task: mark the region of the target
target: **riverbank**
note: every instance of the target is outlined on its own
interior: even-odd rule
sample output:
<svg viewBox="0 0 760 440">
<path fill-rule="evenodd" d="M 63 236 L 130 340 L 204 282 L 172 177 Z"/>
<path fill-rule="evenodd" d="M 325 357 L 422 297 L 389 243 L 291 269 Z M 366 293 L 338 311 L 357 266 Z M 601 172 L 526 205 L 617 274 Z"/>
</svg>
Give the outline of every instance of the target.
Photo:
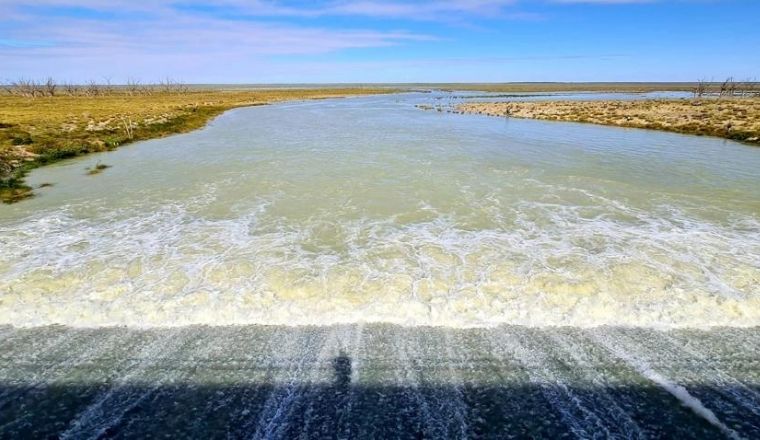
<svg viewBox="0 0 760 440">
<path fill-rule="evenodd" d="M 545 120 L 590 123 L 623 127 L 662 130 L 687 134 L 713 136 L 760 145 L 760 98 L 732 98 L 728 99 L 615 101 L 567 101 L 467 103 L 456 106 L 455 111 L 462 113 Z"/>
<path fill-rule="evenodd" d="M 202 127 L 212 118 L 232 108 L 259 105 L 289 100 L 318 99 L 393 92 L 390 88 L 354 88 L 226 90 L 192 90 L 180 93 L 154 91 L 148 94 L 131 94 L 124 90 L 92 96 L 55 96 L 31 98 L 22 96 L 0 95 L 0 202 L 11 203 L 33 196 L 33 189 L 24 183 L 24 176 L 31 169 L 64 159 L 91 153 L 111 150 L 127 143 L 190 131 Z"/>
</svg>

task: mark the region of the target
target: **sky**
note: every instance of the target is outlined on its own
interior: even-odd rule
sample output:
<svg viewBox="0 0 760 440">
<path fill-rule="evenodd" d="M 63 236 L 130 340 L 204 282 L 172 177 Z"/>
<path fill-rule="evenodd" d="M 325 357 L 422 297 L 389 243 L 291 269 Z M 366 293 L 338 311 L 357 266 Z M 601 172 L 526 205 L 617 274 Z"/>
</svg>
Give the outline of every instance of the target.
<svg viewBox="0 0 760 440">
<path fill-rule="evenodd" d="M 115 84 L 133 80 L 151 82 L 166 78 L 191 83 L 350 83 L 475 82 L 552 81 L 685 81 L 760 78 L 760 0 L 433 0 L 404 1 L 350 0 L 277 1 L 271 0 L 0 0 L 0 81 L 53 78 L 62 82 L 108 81 Z"/>
</svg>

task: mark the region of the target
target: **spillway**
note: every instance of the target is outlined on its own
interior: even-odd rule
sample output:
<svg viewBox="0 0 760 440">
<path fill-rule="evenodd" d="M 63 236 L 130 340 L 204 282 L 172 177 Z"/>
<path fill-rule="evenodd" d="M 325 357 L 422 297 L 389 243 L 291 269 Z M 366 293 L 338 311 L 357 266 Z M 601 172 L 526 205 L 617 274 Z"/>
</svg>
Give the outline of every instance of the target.
<svg viewBox="0 0 760 440">
<path fill-rule="evenodd" d="M 414 106 L 456 99 L 450 94 L 409 94 L 263 106 L 229 111 L 198 132 L 140 143 L 33 171 L 29 183 L 54 182 L 29 201 L 0 208 L 0 438 L 269 438 L 760 438 L 760 150 L 728 141 L 641 130 L 424 112 Z M 98 161 L 112 166 L 95 177 L 84 169 Z"/>
<path fill-rule="evenodd" d="M 95 439 L 100 438 L 412 438 L 757 438 L 760 434 L 760 332 L 756 329 L 671 330 L 667 331 L 610 327 L 594 329 L 503 327 L 485 329 L 455 329 L 374 324 L 307 327 L 258 326 L 155 329 L 106 328 L 78 329 L 54 326 L 23 329 L 0 327 L 0 437 L 13 438 Z"/>
</svg>

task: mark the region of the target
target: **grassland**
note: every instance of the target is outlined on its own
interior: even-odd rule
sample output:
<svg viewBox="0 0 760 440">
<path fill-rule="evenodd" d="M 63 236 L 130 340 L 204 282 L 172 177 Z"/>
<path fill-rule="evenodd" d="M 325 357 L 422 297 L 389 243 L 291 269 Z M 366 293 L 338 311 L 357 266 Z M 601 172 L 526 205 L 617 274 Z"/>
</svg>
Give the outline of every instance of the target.
<svg viewBox="0 0 760 440">
<path fill-rule="evenodd" d="M 497 102 L 461 104 L 454 109 L 458 112 L 479 114 L 495 116 L 590 123 L 626 127 L 662 130 L 688 134 L 715 136 L 760 145 L 760 98 L 707 98 L 697 100 L 588 101 Z"/>
<path fill-rule="evenodd" d="M 126 143 L 190 131 L 204 126 L 210 119 L 231 108 L 266 104 L 288 100 L 315 99 L 393 92 L 390 88 L 353 88 L 223 90 L 219 89 L 191 90 L 180 93 L 156 92 L 132 95 L 125 90 L 102 93 L 97 96 L 47 96 L 34 98 L 7 94 L 0 96 L 0 200 L 5 203 L 12 203 L 33 195 L 33 189 L 24 184 L 24 175 L 33 168 L 80 155 L 111 150 Z"/>
<path fill-rule="evenodd" d="M 664 91 L 679 91 L 692 92 L 697 87 L 697 83 L 683 82 L 579 82 L 575 83 L 561 82 L 515 82 L 511 83 L 447 83 L 425 84 L 406 84 L 405 87 L 431 88 L 446 90 L 516 93 L 549 92 L 615 92 L 638 93 Z M 705 83 L 705 92 L 715 92 L 720 89 L 721 83 Z"/>
</svg>

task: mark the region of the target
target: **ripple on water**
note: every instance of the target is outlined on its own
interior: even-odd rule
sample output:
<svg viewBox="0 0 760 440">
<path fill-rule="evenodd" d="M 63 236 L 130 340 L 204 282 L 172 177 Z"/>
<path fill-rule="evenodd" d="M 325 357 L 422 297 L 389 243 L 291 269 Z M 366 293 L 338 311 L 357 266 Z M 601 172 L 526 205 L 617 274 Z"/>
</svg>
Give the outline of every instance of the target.
<svg viewBox="0 0 760 440">
<path fill-rule="evenodd" d="M 393 97 L 254 108 L 228 113 L 203 131 L 129 146 L 107 154 L 113 167 L 93 184 L 82 172 L 82 160 L 35 171 L 57 184 L 43 195 L 2 213 L 0 239 L 0 324 L 97 326 L 104 325 L 161 326 L 192 324 L 317 324 L 369 322 L 465 327 L 516 324 L 535 326 L 760 326 L 760 226 L 756 151 L 722 141 L 643 131 L 439 114 L 415 110 L 407 98 Z"/>
<path fill-rule="evenodd" d="M 267 218 L 265 206 L 228 219 L 203 219 L 183 207 L 171 206 L 143 215 L 126 217 L 113 212 L 110 218 L 78 219 L 59 211 L 9 225 L 4 232 L 4 253 L 0 260 L 0 322 L 18 325 L 64 324 L 82 326 L 113 325 L 156 326 L 190 324 L 321 324 L 345 322 L 389 322 L 412 325 L 486 326 L 504 323 L 539 326 L 574 325 L 752 326 L 760 322 L 760 301 L 757 290 L 760 280 L 760 235 L 756 224 L 751 232 L 694 220 L 672 208 L 668 219 L 630 210 L 635 222 L 612 216 L 590 217 L 576 214 L 584 208 L 527 202 L 516 213 L 501 212 L 510 227 L 466 230 L 445 214 L 430 220 L 402 223 L 364 218 L 333 225 L 318 216 L 296 228 L 283 219 Z"/>
</svg>

